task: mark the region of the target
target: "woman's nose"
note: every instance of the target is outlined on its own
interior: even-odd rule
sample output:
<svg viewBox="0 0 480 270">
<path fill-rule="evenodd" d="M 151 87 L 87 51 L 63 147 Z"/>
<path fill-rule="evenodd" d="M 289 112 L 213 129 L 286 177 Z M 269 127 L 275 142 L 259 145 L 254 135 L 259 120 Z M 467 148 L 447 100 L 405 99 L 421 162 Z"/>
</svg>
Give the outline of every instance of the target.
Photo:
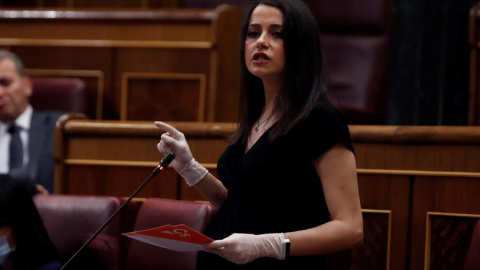
<svg viewBox="0 0 480 270">
<path fill-rule="evenodd" d="M 257 40 L 257 48 L 267 48 L 269 47 L 268 40 L 266 34 L 267 33 L 262 33 L 260 37 Z"/>
</svg>

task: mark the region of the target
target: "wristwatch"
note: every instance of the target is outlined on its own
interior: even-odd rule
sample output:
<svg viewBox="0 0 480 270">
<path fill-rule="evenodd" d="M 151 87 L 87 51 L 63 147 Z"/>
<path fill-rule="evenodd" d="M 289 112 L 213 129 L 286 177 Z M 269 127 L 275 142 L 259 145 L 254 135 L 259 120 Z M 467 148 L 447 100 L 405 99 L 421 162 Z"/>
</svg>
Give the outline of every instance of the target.
<svg viewBox="0 0 480 270">
<path fill-rule="evenodd" d="M 285 233 L 283 233 L 284 238 L 284 242 L 283 242 L 285 250 L 285 255 L 284 259 L 285 261 L 288 257 L 289 259 L 290 253 L 290 241 L 287 237 Z"/>
</svg>

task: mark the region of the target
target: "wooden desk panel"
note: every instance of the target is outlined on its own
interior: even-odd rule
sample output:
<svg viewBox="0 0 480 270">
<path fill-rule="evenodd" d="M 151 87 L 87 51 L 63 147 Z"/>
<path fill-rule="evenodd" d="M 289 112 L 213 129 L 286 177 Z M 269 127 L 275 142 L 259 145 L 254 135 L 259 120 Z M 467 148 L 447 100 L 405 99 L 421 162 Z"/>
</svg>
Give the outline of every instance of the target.
<svg viewBox="0 0 480 270">
<path fill-rule="evenodd" d="M 427 126 L 359 126 L 350 126 L 351 133 L 357 157 L 357 168 L 361 169 L 382 170 L 392 170 L 434 172 L 457 172 L 461 174 L 468 172 L 480 172 L 480 129 L 476 127 Z"/>
<path fill-rule="evenodd" d="M 375 251 L 386 256 L 386 264 L 379 268 L 379 265 L 374 265 L 371 260 L 369 265 L 362 263 L 363 267 L 358 269 L 406 269 L 406 262 L 408 246 L 408 240 L 409 234 L 408 229 L 409 211 L 411 183 L 408 175 L 403 176 L 395 175 L 374 175 L 366 173 L 358 173 L 358 180 L 362 209 L 374 209 L 386 211 L 390 211 L 391 219 L 390 227 L 384 228 L 373 228 L 364 220 L 364 229 L 366 236 L 369 232 L 373 235 L 372 230 L 387 230 L 390 234 L 390 242 L 386 250 L 373 250 L 363 247 L 376 246 L 374 243 L 375 239 L 365 239 L 363 245 L 355 250 L 359 257 L 374 256 Z M 374 254 L 367 255 L 373 252 Z"/>
<path fill-rule="evenodd" d="M 413 192 L 413 204 L 411 224 L 412 235 L 410 269 L 426 269 L 431 270 L 438 269 L 439 265 L 446 269 L 462 269 L 475 223 L 480 219 L 480 172 L 470 177 L 416 176 Z M 432 212 L 437 218 L 442 217 L 441 221 L 436 223 L 432 221 Z M 434 243 L 441 244 L 441 248 Z M 464 217 L 459 220 L 459 216 Z"/>
<path fill-rule="evenodd" d="M 151 173 L 162 157 L 156 147 L 163 132 L 155 127 L 152 122 L 129 121 L 131 122 L 111 121 L 73 120 L 74 116 L 61 118 L 56 131 L 56 147 L 55 151 L 56 165 L 56 177 L 55 192 L 73 194 L 116 194 L 120 196 L 129 196 L 133 191 L 132 187 L 139 184 Z M 184 132 L 189 142 L 190 148 L 196 159 L 215 174 L 217 160 L 227 145 L 227 137 L 234 131 L 235 123 L 207 123 L 183 122 L 173 124 Z M 162 177 L 161 185 L 167 185 L 161 189 L 151 188 L 142 195 L 157 196 L 165 196 L 171 198 L 180 198 L 181 179 L 168 168 L 167 173 L 163 172 L 157 178 Z M 193 199 L 200 198 L 199 194 L 195 196 L 186 192 L 185 199 Z M 89 184 L 82 186 L 82 180 Z M 158 193 L 154 191 L 162 190 Z"/>
<path fill-rule="evenodd" d="M 141 167 L 97 165 L 69 164 L 65 166 L 65 176 L 69 180 L 63 186 L 63 193 L 68 194 L 78 194 L 95 195 L 99 194 L 125 197 L 129 197 L 150 175 L 153 169 Z M 178 197 L 178 190 L 177 186 L 180 181 L 175 171 L 171 169 L 170 168 L 153 178 L 142 190 L 136 197 L 140 198 L 157 197 L 175 199 Z"/>
</svg>

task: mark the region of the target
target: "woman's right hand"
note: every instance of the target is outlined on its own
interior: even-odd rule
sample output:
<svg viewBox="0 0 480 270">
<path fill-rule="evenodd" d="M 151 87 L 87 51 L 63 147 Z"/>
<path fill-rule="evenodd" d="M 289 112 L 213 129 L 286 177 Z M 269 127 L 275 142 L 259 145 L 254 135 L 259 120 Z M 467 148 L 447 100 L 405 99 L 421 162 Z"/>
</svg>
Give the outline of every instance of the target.
<svg viewBox="0 0 480 270">
<path fill-rule="evenodd" d="M 189 186 L 192 186 L 199 182 L 209 172 L 195 160 L 192 155 L 184 134 L 173 127 L 163 122 L 155 121 L 155 126 L 167 132 L 161 135 L 161 139 L 156 148 L 164 155 L 172 151 L 175 155 L 174 160 L 170 164 L 174 170 L 178 172 L 185 180 Z"/>
<path fill-rule="evenodd" d="M 159 121 L 155 121 L 155 126 L 162 130 L 167 131 L 161 135 L 161 141 L 157 144 L 157 148 L 161 153 L 165 155 L 172 151 L 175 155 L 175 158 L 170 164 L 175 171 L 179 172 L 183 170 L 190 162 L 193 157 L 187 142 L 183 133 L 182 133 L 170 125 Z"/>
</svg>

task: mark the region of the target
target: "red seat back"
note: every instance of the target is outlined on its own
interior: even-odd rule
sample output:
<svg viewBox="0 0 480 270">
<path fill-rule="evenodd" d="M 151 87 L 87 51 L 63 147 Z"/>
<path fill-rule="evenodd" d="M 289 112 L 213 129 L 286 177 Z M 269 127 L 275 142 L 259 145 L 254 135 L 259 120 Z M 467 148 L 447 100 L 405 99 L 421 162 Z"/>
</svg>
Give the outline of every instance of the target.
<svg viewBox="0 0 480 270">
<path fill-rule="evenodd" d="M 391 0 L 373 0 L 369 1 L 347 0 L 304 0 L 310 7 L 320 26 L 327 74 L 327 81 L 334 101 L 344 113 L 349 124 L 383 124 L 385 119 L 386 98 L 389 63 L 390 29 L 392 11 Z"/>
<path fill-rule="evenodd" d="M 58 111 L 68 113 L 81 113 L 87 115 L 88 111 L 87 106 L 87 99 L 86 86 L 84 81 L 78 78 L 52 77 L 31 77 L 33 92 L 30 101 L 34 109 L 42 111 Z"/>
<path fill-rule="evenodd" d="M 88 240 L 113 214 L 120 206 L 123 201 L 117 197 L 86 195 L 35 195 L 34 201 L 41 216 L 48 233 L 60 257 L 61 261 L 65 262 L 83 246 Z M 124 211 L 119 214 L 75 259 L 71 261 L 68 269 L 117 269 L 120 264 L 120 258 L 122 242 L 121 232 L 129 231 L 133 228 L 124 228 L 123 224 L 132 224 L 123 215 L 129 213 L 131 216 L 132 212 Z"/>
</svg>

